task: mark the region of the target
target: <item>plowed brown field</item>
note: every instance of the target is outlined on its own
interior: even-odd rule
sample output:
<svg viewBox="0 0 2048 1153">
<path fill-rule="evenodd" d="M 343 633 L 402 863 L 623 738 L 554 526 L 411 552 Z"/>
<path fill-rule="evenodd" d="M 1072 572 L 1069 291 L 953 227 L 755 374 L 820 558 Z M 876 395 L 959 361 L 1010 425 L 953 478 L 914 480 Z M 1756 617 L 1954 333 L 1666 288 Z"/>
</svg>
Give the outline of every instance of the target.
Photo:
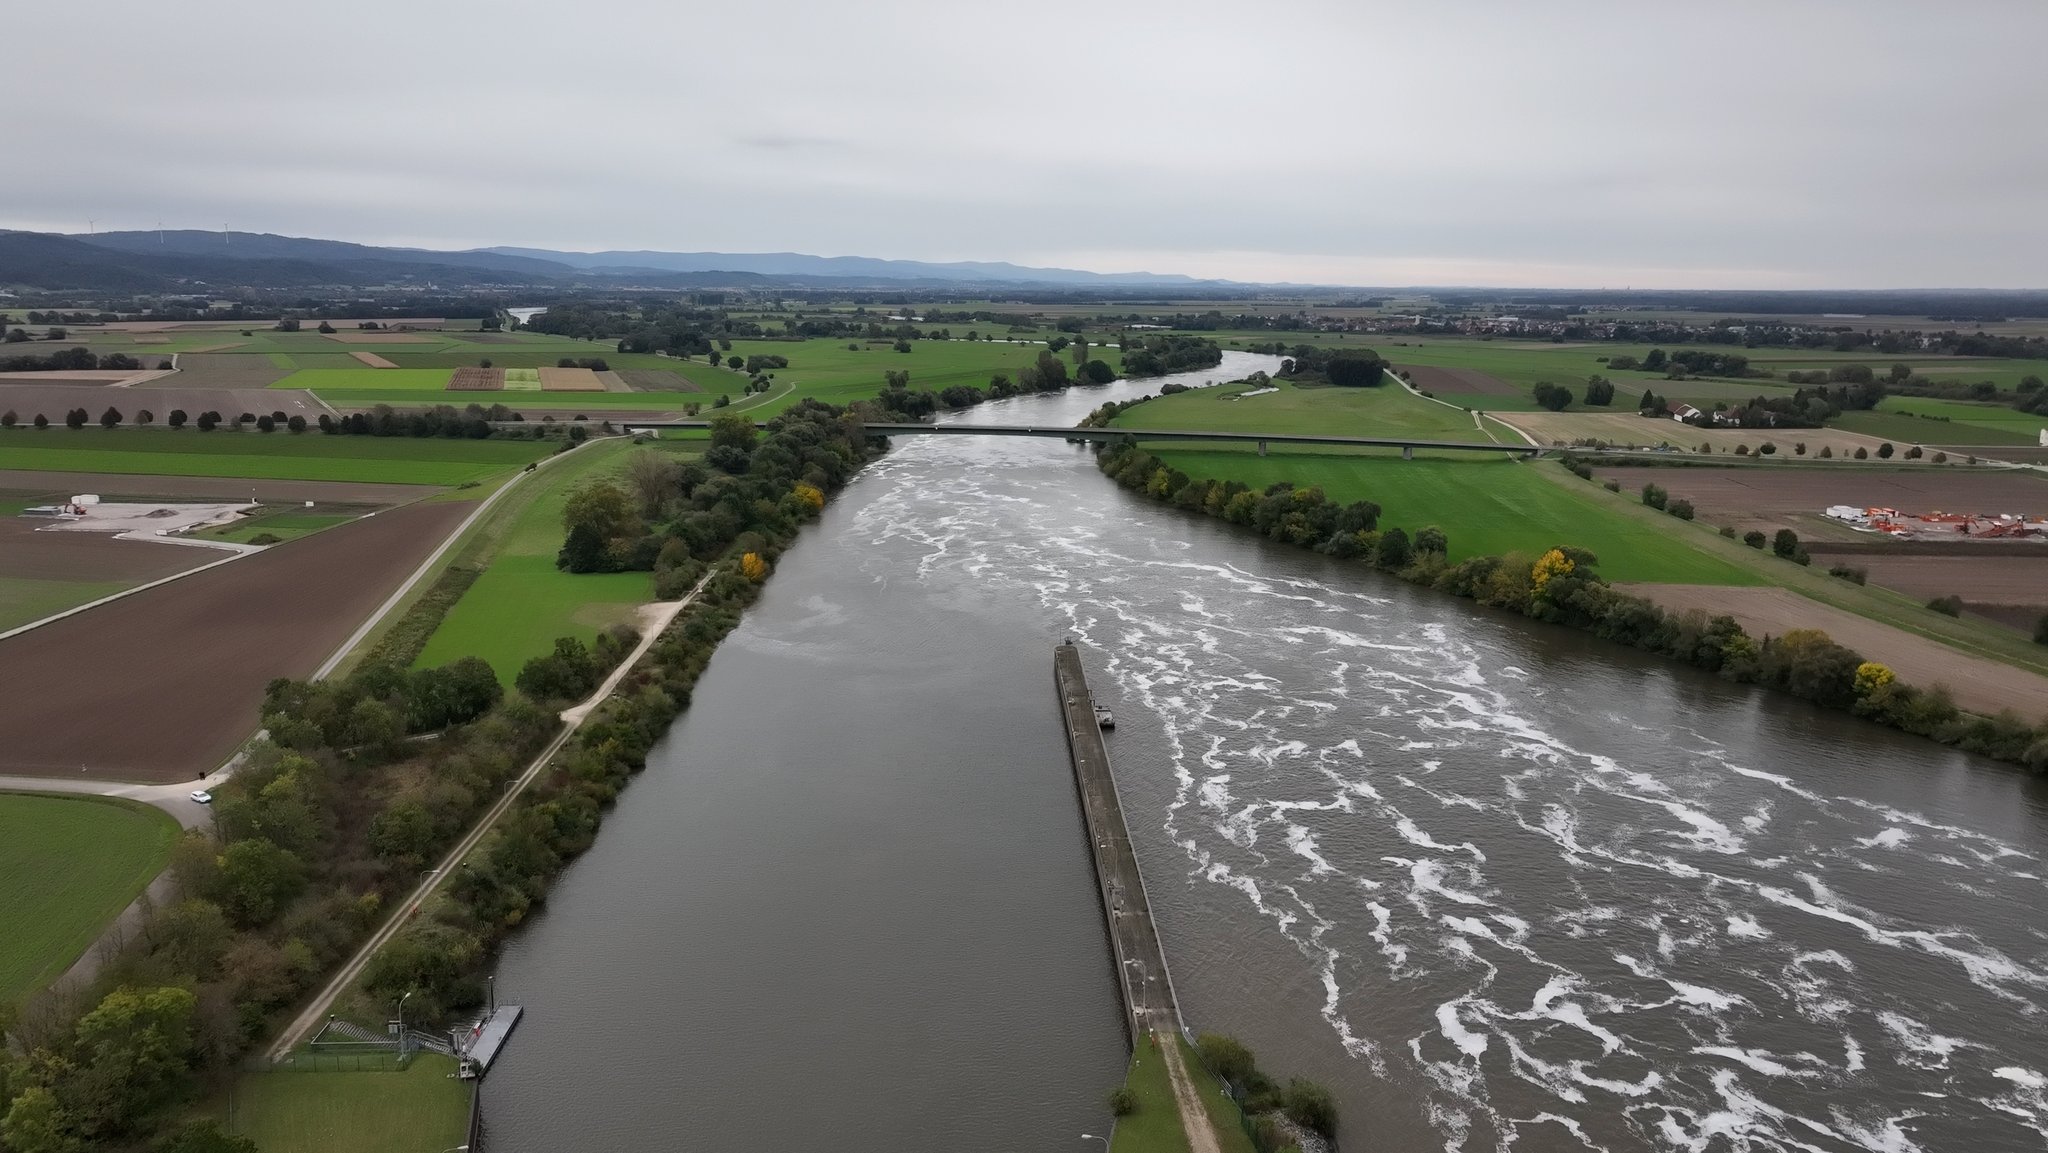
<svg viewBox="0 0 2048 1153">
<path fill-rule="evenodd" d="M 0 644 L 0 773 L 166 782 L 196 778 L 215 768 L 255 729 L 264 686 L 274 677 L 310 675 L 473 508 L 466 503 L 419 503 L 344 525 L 45 626 Z"/>
<path fill-rule="evenodd" d="M 359 362 L 371 368 L 398 368 L 395 363 L 377 354 L 363 351 L 353 351 L 350 355 Z"/>
<path fill-rule="evenodd" d="M 1797 628 L 1819 628 L 1840 644 L 1894 669 L 1903 681 L 1922 688 L 1946 684 L 1959 707 L 1988 715 L 2010 708 L 2032 724 L 2048 718 L 2048 677 L 1953 649 L 1937 641 L 1812 600 L 1784 588 L 1649 584 L 1622 584 L 1615 587 L 1649 599 L 1671 610 L 1699 609 L 1711 615 L 1729 614 L 1754 636 L 1780 635 Z"/>
<path fill-rule="evenodd" d="M 1496 377 L 1474 370 L 1426 366 L 1396 365 L 1397 370 L 1408 374 L 1408 378 L 1415 388 L 1436 393 L 1468 395 L 1519 395 L 1524 391 Z"/>
<path fill-rule="evenodd" d="M 1891 507 L 1911 512 L 1948 511 L 2048 515 L 2048 478 L 2017 470 L 1925 467 L 1893 471 L 1793 466 L 1733 468 L 1599 468 L 1595 474 L 1602 479 L 1615 478 L 1630 492 L 1652 482 L 1693 503 L 1702 517 L 1718 523 L 1725 519 L 1818 514 L 1832 504 Z"/>
</svg>

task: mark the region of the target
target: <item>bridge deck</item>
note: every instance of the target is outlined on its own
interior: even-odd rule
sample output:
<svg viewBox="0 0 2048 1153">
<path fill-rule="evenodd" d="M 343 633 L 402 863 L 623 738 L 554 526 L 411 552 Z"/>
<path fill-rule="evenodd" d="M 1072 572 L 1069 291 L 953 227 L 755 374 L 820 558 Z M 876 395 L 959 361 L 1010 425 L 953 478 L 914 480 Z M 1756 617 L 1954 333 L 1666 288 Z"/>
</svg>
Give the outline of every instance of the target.
<svg viewBox="0 0 2048 1153">
<path fill-rule="evenodd" d="M 923 435 L 1040 437 L 1113 443 L 1170 441 L 1249 442 L 1261 444 L 1294 444 L 1488 452 L 1534 457 L 1542 449 L 1525 443 L 1464 442 L 1407 438 L 1194 430 L 1181 430 L 910 423 L 869 423 L 865 429 L 873 436 Z M 622 422 L 626 430 L 704 430 L 710 427 L 709 421 L 634 421 Z M 766 427 L 766 422 L 756 422 L 758 427 Z"/>
</svg>

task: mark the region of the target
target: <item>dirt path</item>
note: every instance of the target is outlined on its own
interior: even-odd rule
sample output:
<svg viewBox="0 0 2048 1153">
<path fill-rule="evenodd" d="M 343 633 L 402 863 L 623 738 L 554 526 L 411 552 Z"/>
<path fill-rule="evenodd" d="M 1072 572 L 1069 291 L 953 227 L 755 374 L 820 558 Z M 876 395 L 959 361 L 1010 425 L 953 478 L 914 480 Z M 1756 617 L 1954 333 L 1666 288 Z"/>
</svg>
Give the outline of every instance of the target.
<svg viewBox="0 0 2048 1153">
<path fill-rule="evenodd" d="M 662 626 L 647 628 L 637 645 L 591 697 L 561 714 L 566 726 L 508 787 L 503 797 L 496 802 L 367 942 L 359 949 L 280 1035 L 267 1054 L 271 1062 L 281 1061 L 321 1023 L 334 1000 L 358 977 L 371 958 L 406 926 L 441 883 L 488 832 L 574 734 L 596 706 L 608 697 L 625 674 L 645 655 L 677 613 L 695 601 L 716 573 L 713 569 L 679 601 L 650 605 L 642 621 L 660 621 Z"/>
<path fill-rule="evenodd" d="M 1177 1035 L 1170 1031 L 1158 1031 L 1153 1034 L 1157 1049 L 1161 1054 L 1167 1068 L 1191 1153 L 1221 1153 L 1220 1144 L 1213 1129 L 1205 1106 L 1184 1062 Z"/>
</svg>

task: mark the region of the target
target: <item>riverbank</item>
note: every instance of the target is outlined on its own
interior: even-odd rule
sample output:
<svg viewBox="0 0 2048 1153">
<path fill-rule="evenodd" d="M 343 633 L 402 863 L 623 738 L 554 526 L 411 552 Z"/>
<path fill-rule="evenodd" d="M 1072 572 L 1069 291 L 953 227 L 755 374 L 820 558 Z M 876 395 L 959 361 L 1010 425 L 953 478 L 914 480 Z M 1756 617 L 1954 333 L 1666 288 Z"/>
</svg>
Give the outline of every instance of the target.
<svg viewBox="0 0 2048 1153">
<path fill-rule="evenodd" d="M 1872 663 L 1813 628 L 1793 629 L 1779 636 L 1750 637 L 1733 618 L 1700 612 L 1667 613 L 1650 600 L 1615 591 L 1598 571 L 1599 556 L 1563 535 L 1538 557 L 1523 553 L 1469 556 L 1454 563 L 1447 554 L 1444 530 L 1380 527 L 1377 505 L 1337 507 L 1324 499 L 1322 490 L 1278 482 L 1261 491 L 1235 480 L 1196 479 L 1132 444 L 1101 455 L 1097 466 L 1123 487 L 1173 505 L 1258 529 L 1270 539 L 1361 562 L 1400 579 L 1679 660 L 1741 683 L 1765 685 L 1818 704 L 2036 771 L 2048 770 L 2048 717 L 2034 723 L 2007 713 L 1986 717 L 1960 711 L 1945 690 L 1908 686 L 1887 666 Z"/>
</svg>

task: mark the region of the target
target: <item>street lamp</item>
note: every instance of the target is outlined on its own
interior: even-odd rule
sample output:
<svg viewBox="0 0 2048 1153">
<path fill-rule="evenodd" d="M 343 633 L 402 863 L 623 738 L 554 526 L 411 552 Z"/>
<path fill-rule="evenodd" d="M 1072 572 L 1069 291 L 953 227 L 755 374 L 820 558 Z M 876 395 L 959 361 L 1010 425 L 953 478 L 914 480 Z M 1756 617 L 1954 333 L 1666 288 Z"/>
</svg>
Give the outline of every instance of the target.
<svg viewBox="0 0 2048 1153">
<path fill-rule="evenodd" d="M 1110 1147 L 1109 1137 L 1096 1135 L 1085 1133 L 1079 1135 L 1083 1139 L 1089 1139 L 1102 1141 L 1106 1150 Z"/>
<path fill-rule="evenodd" d="M 403 1015 L 403 1006 L 406 1000 L 416 992 L 416 989 L 410 990 L 399 999 L 397 1005 L 397 1021 L 401 1038 L 404 1034 Z"/>
</svg>

